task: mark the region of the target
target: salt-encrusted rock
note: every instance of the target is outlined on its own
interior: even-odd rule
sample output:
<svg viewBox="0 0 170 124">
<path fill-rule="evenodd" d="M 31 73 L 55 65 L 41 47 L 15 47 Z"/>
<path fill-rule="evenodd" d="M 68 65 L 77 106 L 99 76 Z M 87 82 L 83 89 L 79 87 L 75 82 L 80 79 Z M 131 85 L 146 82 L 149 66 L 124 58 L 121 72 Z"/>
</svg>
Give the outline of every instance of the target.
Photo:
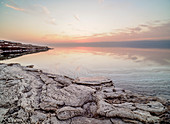
<svg viewBox="0 0 170 124">
<path fill-rule="evenodd" d="M 112 104 L 114 107 L 119 108 L 126 108 L 131 110 L 135 110 L 136 108 L 134 103 L 124 102 L 126 103 L 116 104 Z"/>
<path fill-rule="evenodd" d="M 134 112 L 133 110 L 134 116 L 134 118 L 142 122 L 147 123 L 151 123 L 156 124 L 154 123 L 159 123 L 160 119 L 159 117 L 153 116 L 148 112 L 140 110 L 135 110 Z"/>
<path fill-rule="evenodd" d="M 43 121 L 43 124 L 71 124 L 71 119 L 65 120 L 61 121 L 63 120 L 56 119 L 58 118 L 54 115 L 52 114 L 50 115 L 52 116 Z"/>
<path fill-rule="evenodd" d="M 135 106 L 139 109 L 146 111 L 147 111 L 154 114 L 159 115 L 165 112 L 166 111 L 166 107 L 161 104 L 162 103 L 155 101 L 157 102 L 154 101 L 152 101 L 146 104 L 142 104 L 138 103 L 137 102 Z"/>
<path fill-rule="evenodd" d="M 86 113 L 85 113 L 87 117 L 95 117 L 97 114 L 97 106 L 95 102 L 90 102 L 88 103 L 83 105 L 83 109 L 84 109 Z"/>
<path fill-rule="evenodd" d="M 111 118 L 110 120 L 111 120 L 112 124 L 127 124 L 126 122 L 119 118 Z M 140 124 L 140 123 L 136 123 L 136 124 Z M 129 123 L 128 123 L 129 124 Z M 133 124 L 133 123 L 132 123 Z"/>
<path fill-rule="evenodd" d="M 0 121 L 1 123 L 4 119 L 5 114 L 8 112 L 8 108 L 3 108 L 3 106 L 1 106 L 0 109 Z"/>
<path fill-rule="evenodd" d="M 115 117 L 126 118 L 135 119 L 134 116 L 133 112 L 129 109 L 127 108 L 122 108 L 116 107 L 110 104 L 103 101 L 99 101 L 98 104 L 98 108 L 97 113 L 102 116 L 111 117 Z"/>
<path fill-rule="evenodd" d="M 83 109 L 79 107 L 75 108 L 71 107 L 62 107 L 62 108 L 57 110 L 56 113 L 56 114 L 58 118 L 58 119 L 62 120 L 66 120 L 76 116 L 83 115 L 84 111 Z"/>
<path fill-rule="evenodd" d="M 30 118 L 31 123 L 38 123 L 42 122 L 46 119 L 48 115 L 41 112 L 35 111 L 37 112 L 34 112 Z"/>
<path fill-rule="evenodd" d="M 40 104 L 40 108 L 46 111 L 56 111 L 58 109 L 58 105 L 64 105 L 64 102 L 62 101 L 57 101 L 52 99 L 50 100 L 42 101 Z"/>
<path fill-rule="evenodd" d="M 41 80 L 46 84 L 51 84 L 55 82 L 52 78 L 50 78 L 46 75 L 45 74 L 41 74 L 40 77 Z"/>
<path fill-rule="evenodd" d="M 52 97 L 56 100 L 59 101 L 63 101 L 65 105 L 70 106 L 81 106 L 85 103 L 93 100 L 93 96 L 92 95 L 95 91 L 95 90 L 89 87 L 85 86 L 78 85 L 74 84 L 72 84 L 67 87 L 65 87 L 61 89 L 56 90 L 52 87 L 51 86 L 48 90 L 47 88 L 47 96 L 51 96 Z"/>
<path fill-rule="evenodd" d="M 112 81 L 108 79 L 104 78 L 80 78 L 75 80 L 68 77 L 54 74 L 44 73 L 43 71 L 35 69 L 30 66 L 25 67 L 20 65 L 16 63 L 12 64 L 2 64 L 1 62 L 0 67 L 0 123 L 4 124 L 11 123 L 21 123 L 32 124 L 36 123 L 49 124 L 109 124 L 139 124 L 146 123 L 144 124 L 153 123 L 170 123 L 170 101 L 160 98 L 140 95 L 120 88 L 115 88 Z"/>
<path fill-rule="evenodd" d="M 74 80 L 66 76 L 60 76 L 58 75 L 53 79 L 58 82 L 64 86 L 70 86 L 68 85 L 72 84 L 73 81 Z"/>
<path fill-rule="evenodd" d="M 105 120 L 92 118 L 82 117 L 75 117 L 73 118 L 72 119 L 71 124 L 112 124 L 110 120 L 108 119 L 103 119 Z"/>
<path fill-rule="evenodd" d="M 115 117 L 123 118 L 127 118 L 132 120 L 136 120 L 146 123 L 158 123 L 160 119 L 159 117 L 153 116 L 148 112 L 144 111 L 134 110 L 133 112 L 133 109 L 126 108 L 126 106 L 118 105 L 114 106 L 116 105 L 112 105 L 107 103 L 103 101 L 99 101 L 98 104 L 98 108 L 97 113 L 101 115 L 102 116 L 110 117 L 117 118 Z"/>
<path fill-rule="evenodd" d="M 24 121 L 29 120 L 30 116 L 29 118 L 29 113 L 25 111 L 25 110 L 21 108 L 17 113 L 17 118 L 22 118 Z"/>
<path fill-rule="evenodd" d="M 97 88 L 98 89 L 104 86 L 106 87 L 113 86 L 113 84 L 112 80 L 108 79 L 104 77 L 79 77 L 81 78 L 77 78 L 75 81 L 76 85 L 77 84 L 89 86 L 93 88 Z"/>
<path fill-rule="evenodd" d="M 122 121 L 126 124 L 144 124 L 141 122 L 136 120 L 126 119 L 128 118 L 123 118 Z M 116 122 L 115 124 L 117 124 Z M 114 124 L 114 123 L 113 122 L 113 124 Z"/>
</svg>

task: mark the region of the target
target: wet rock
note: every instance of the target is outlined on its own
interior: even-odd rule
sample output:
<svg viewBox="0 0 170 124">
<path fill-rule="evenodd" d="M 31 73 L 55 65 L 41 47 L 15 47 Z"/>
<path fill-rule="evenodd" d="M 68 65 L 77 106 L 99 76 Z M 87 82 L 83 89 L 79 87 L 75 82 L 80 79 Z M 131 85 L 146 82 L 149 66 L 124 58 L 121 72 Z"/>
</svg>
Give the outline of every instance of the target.
<svg viewBox="0 0 170 124">
<path fill-rule="evenodd" d="M 28 67 L 24 67 L 26 68 L 22 68 L 26 71 L 30 71 L 35 72 L 41 72 L 41 70 Z"/>
<path fill-rule="evenodd" d="M 29 68 L 33 68 L 35 66 L 33 65 L 29 65 L 25 67 Z"/>
</svg>

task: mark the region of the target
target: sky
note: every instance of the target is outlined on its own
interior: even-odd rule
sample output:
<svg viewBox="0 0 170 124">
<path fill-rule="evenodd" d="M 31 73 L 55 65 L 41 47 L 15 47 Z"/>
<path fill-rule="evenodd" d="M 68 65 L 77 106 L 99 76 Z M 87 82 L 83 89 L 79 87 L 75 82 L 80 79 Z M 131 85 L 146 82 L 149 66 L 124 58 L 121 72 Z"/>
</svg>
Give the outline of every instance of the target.
<svg viewBox="0 0 170 124">
<path fill-rule="evenodd" d="M 76 43 L 81 42 L 93 42 L 126 41 L 149 40 L 165 40 L 170 39 L 170 0 L 0 0 L 0 40 L 6 40 L 19 41 L 29 43 L 39 43 L 43 44 L 52 43 L 63 43 L 72 42 Z"/>
</svg>

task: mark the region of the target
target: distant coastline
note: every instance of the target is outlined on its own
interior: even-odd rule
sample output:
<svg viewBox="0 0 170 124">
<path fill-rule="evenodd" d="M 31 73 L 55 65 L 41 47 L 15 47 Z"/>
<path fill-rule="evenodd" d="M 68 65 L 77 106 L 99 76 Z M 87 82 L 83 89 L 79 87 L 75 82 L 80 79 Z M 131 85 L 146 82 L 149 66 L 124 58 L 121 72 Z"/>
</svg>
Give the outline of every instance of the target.
<svg viewBox="0 0 170 124">
<path fill-rule="evenodd" d="M 14 42 L 2 40 L 0 40 L 0 60 L 8 59 L 24 55 L 34 53 L 45 51 L 47 51 L 52 48 L 50 48 L 46 46 L 40 46 L 28 44 L 25 44 Z"/>
</svg>

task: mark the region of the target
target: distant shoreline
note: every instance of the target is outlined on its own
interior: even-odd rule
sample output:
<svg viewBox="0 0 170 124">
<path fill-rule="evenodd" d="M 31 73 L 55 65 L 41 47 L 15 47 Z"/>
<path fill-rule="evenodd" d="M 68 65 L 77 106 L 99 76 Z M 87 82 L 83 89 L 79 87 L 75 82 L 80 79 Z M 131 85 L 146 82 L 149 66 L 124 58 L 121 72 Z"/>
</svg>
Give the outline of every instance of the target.
<svg viewBox="0 0 170 124">
<path fill-rule="evenodd" d="M 24 55 L 29 54 L 40 52 L 47 51 L 50 49 L 52 49 L 46 46 L 40 46 L 28 44 L 24 44 L 15 42 L 0 40 L 0 60 L 8 59 L 13 58 Z"/>
</svg>

